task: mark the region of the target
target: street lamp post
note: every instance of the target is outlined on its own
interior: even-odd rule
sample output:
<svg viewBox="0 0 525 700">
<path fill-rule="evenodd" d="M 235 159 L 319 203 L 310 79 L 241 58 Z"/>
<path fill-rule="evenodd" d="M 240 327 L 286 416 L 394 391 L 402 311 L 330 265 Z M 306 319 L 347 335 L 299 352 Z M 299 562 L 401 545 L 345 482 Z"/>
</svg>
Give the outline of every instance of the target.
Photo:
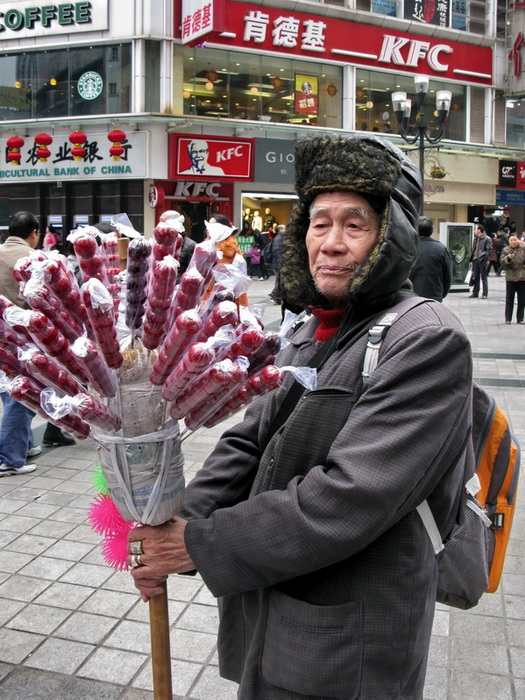
<svg viewBox="0 0 525 700">
<path fill-rule="evenodd" d="M 429 134 L 427 119 L 424 110 L 424 105 L 428 89 L 429 81 L 428 76 L 421 75 L 414 78 L 418 109 L 415 126 L 409 128 L 409 122 L 412 109 L 412 101 L 407 98 L 406 92 L 392 92 L 392 99 L 393 108 L 400 130 L 400 134 L 406 142 L 411 145 L 418 144 L 419 156 L 419 167 L 423 188 L 424 186 L 424 162 L 425 140 L 432 145 L 438 144 L 443 137 L 445 124 L 450 108 L 452 93 L 447 90 L 439 90 L 436 94 L 436 106 L 438 118 L 438 132 L 434 135 Z M 421 209 L 424 206 L 422 197 Z"/>
</svg>

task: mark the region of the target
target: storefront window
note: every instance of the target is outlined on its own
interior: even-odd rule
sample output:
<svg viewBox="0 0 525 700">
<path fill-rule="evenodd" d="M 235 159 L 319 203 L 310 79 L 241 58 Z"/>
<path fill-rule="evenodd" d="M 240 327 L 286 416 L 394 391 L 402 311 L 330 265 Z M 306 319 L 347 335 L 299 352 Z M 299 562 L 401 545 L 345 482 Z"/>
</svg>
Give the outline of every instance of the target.
<svg viewBox="0 0 525 700">
<path fill-rule="evenodd" d="M 525 141 L 525 98 L 507 100 L 507 123 L 506 146 L 516 148 L 522 148 Z"/>
<path fill-rule="evenodd" d="M 405 91 L 412 102 L 412 115 L 410 123 L 414 125 L 417 108 L 417 99 L 415 95 L 414 78 L 410 75 L 397 75 L 357 69 L 356 74 L 356 95 L 355 106 L 356 129 L 386 133 L 398 133 L 398 128 L 395 115 L 392 108 L 391 93 L 395 91 Z M 436 90 L 445 89 L 452 91 L 452 98 L 451 109 L 445 127 L 444 138 L 459 141 L 465 141 L 465 121 L 466 88 L 456 84 L 430 80 L 425 109 L 430 133 L 438 127 L 437 113 L 435 109 Z"/>
<path fill-rule="evenodd" d="M 184 48 L 183 112 L 187 115 L 257 120 L 269 122 L 296 123 L 338 128 L 342 127 L 342 71 L 339 67 L 267 56 L 200 48 L 196 49 Z"/>
<path fill-rule="evenodd" d="M 83 115 L 124 113 L 130 111 L 131 87 L 131 51 L 129 43 L 124 45 L 77 48 L 73 50 L 47 51 L 0 55 L 0 120 L 31 119 Z"/>
</svg>

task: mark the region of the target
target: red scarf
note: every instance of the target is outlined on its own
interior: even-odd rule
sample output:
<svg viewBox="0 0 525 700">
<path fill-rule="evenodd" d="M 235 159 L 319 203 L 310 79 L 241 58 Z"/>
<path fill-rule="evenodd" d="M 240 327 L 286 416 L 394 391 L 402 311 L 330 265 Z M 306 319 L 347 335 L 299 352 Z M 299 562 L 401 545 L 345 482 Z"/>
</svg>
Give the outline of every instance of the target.
<svg viewBox="0 0 525 700">
<path fill-rule="evenodd" d="M 323 342 L 332 337 L 339 328 L 346 309 L 344 308 L 331 309 L 313 308 L 312 313 L 313 316 L 320 321 L 320 323 L 315 332 L 315 339 L 318 341 Z"/>
</svg>

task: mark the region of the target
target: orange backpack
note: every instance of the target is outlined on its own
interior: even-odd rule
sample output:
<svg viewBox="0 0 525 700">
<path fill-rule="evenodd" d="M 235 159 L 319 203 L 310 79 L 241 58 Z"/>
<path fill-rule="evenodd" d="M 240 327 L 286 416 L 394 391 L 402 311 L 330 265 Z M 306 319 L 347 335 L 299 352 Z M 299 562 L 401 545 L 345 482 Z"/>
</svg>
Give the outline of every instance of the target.
<svg viewBox="0 0 525 700">
<path fill-rule="evenodd" d="M 481 488 L 476 498 L 485 509 L 491 521 L 491 527 L 494 537 L 494 546 L 490 562 L 488 592 L 495 592 L 499 585 L 503 569 L 504 561 L 514 515 L 520 464 L 520 449 L 518 441 L 512 433 L 505 415 L 492 396 L 475 384 L 473 384 L 473 435 L 475 454 L 475 469 L 480 481 Z"/>
<path fill-rule="evenodd" d="M 446 541 L 442 542 L 440 533 L 427 501 L 419 505 L 417 509 L 434 547 L 439 569 L 436 601 L 466 610 L 476 605 L 484 592 L 496 592 L 500 582 L 515 509 L 520 465 L 520 445 L 510 429 L 507 418 L 492 396 L 473 381 L 472 392 L 472 435 L 461 457 L 465 467 L 465 494 L 463 511 L 459 515 L 458 521 Z M 394 306 L 369 330 L 362 375 L 364 385 L 377 365 L 380 347 L 389 327 L 410 309 L 423 303 L 438 303 L 419 297 L 411 297 Z"/>
</svg>

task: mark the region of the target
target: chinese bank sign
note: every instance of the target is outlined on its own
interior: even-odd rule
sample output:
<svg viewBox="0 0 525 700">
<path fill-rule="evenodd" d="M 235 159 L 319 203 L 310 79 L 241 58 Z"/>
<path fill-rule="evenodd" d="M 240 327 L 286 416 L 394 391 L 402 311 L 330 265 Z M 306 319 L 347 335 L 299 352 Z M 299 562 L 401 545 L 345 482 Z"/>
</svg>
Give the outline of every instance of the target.
<svg viewBox="0 0 525 700">
<path fill-rule="evenodd" d="M 108 0 L 97 0 L 53 3 L 45 2 L 40 3 L 29 0 L 14 0 L 0 3 L 0 40 L 4 40 L 80 32 L 106 30 L 108 26 Z"/>
<path fill-rule="evenodd" d="M 2 156 L 0 164 L 0 183 L 31 182 L 95 179 L 143 179 L 148 177 L 147 168 L 148 154 L 146 133 L 132 132 L 122 143 L 124 151 L 119 160 L 115 160 L 108 151 L 112 144 L 108 141 L 107 134 L 89 134 L 88 139 L 84 146 L 87 154 L 80 160 L 76 160 L 71 153 L 72 146 L 67 135 L 53 137 L 53 142 L 47 147 L 52 155 L 43 163 L 36 154 L 38 147 L 31 138 L 27 138 L 24 145 L 20 150 L 20 165 L 9 164 L 6 157 L 9 150 L 5 139 L 0 139 L 0 145 Z"/>
</svg>

